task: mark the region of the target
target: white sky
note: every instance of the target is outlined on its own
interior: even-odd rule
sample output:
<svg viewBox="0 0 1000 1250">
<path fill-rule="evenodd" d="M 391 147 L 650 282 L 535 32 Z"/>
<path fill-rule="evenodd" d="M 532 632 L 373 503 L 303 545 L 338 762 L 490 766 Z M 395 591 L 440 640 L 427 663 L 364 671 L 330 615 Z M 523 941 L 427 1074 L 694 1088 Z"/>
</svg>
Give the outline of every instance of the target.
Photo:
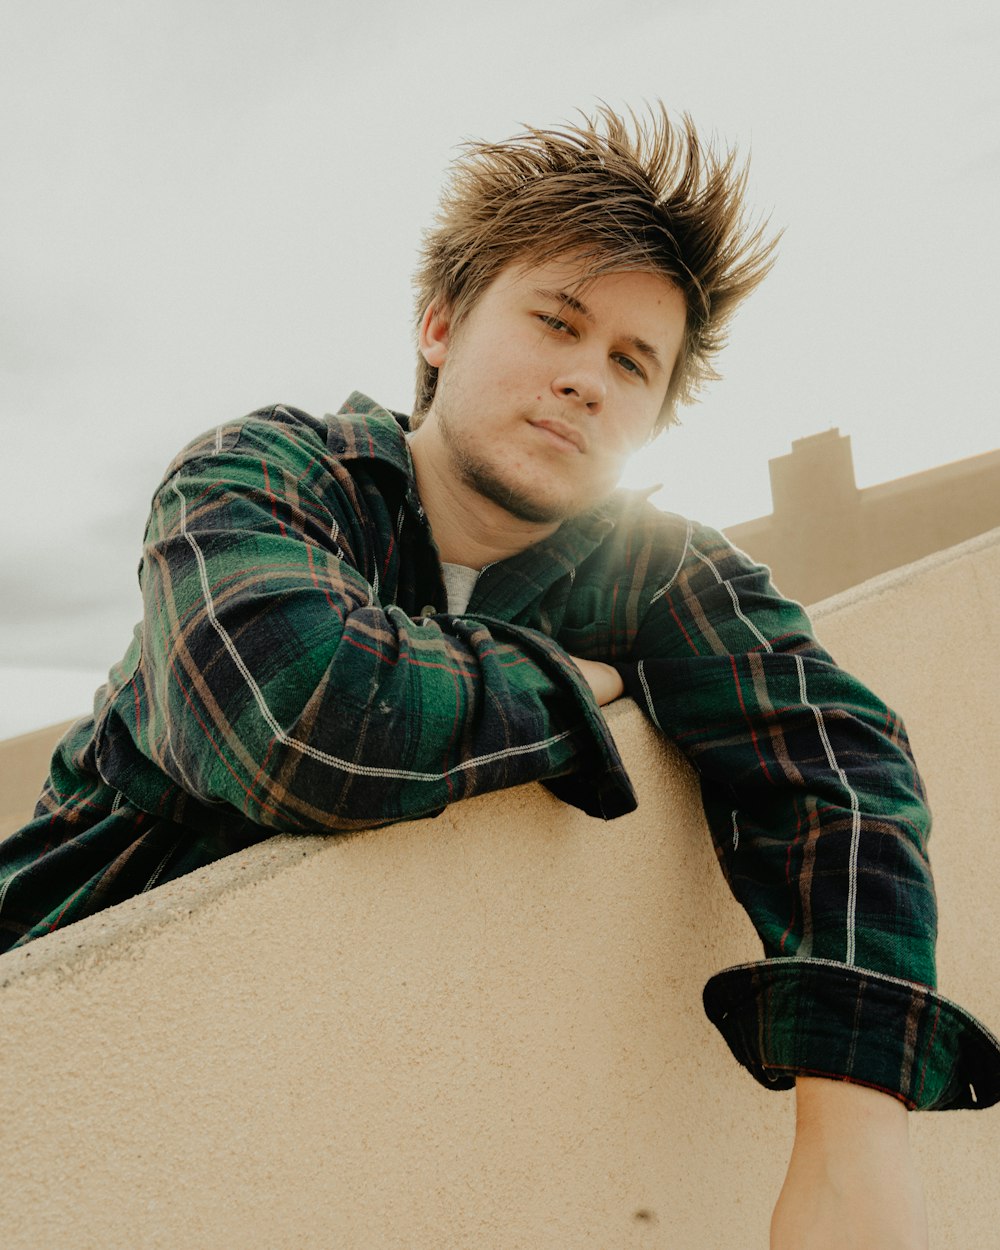
<svg viewBox="0 0 1000 1250">
<path fill-rule="evenodd" d="M 770 512 L 767 459 L 788 452 L 791 440 L 836 425 L 851 435 L 859 486 L 992 449 L 997 445 L 997 208 L 1000 183 L 1000 14 L 992 0 L 951 3 L 680 0 L 470 3 L 304 0 L 251 4 L 227 0 L 4 0 L 0 13 L 0 166 L 4 173 L 0 266 L 0 385 L 4 478 L 0 580 L 0 665 L 104 669 L 123 652 L 139 609 L 135 573 L 148 500 L 170 456 L 200 430 L 275 400 L 323 414 L 358 387 L 390 407 L 410 408 L 412 367 L 410 271 L 447 165 L 463 137 L 504 138 L 525 123 L 554 124 L 603 98 L 615 106 L 658 98 L 753 155 L 751 203 L 786 231 L 777 268 L 739 316 L 720 366 L 725 377 L 637 466 L 629 482 L 664 481 L 661 505 L 722 526 Z M 22 699 L 0 681 L 0 704 L 19 718 Z"/>
</svg>

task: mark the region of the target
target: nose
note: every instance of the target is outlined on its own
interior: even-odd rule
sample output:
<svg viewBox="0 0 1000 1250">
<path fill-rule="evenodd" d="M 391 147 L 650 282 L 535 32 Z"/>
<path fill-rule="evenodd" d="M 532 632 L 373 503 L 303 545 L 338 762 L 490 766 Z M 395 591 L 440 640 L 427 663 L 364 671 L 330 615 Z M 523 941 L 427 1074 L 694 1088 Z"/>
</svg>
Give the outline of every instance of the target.
<svg viewBox="0 0 1000 1250">
<path fill-rule="evenodd" d="M 581 361 L 577 366 L 553 379 L 551 386 L 552 392 L 557 398 L 578 408 L 584 408 L 592 414 L 597 415 L 602 409 L 605 401 L 607 388 L 606 381 L 600 370 Z"/>
</svg>

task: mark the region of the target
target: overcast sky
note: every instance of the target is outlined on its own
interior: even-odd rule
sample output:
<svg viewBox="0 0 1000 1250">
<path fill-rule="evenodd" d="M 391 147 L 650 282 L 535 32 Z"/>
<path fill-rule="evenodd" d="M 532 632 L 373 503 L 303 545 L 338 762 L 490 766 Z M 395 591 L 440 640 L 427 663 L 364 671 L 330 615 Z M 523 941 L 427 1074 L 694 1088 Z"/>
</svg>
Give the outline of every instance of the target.
<svg viewBox="0 0 1000 1250">
<path fill-rule="evenodd" d="M 785 231 L 778 266 L 739 316 L 720 366 L 725 376 L 637 466 L 630 483 L 664 482 L 659 504 L 721 526 L 770 512 L 767 459 L 788 452 L 791 440 L 835 425 L 851 436 L 859 486 L 878 482 L 997 446 L 997 208 L 1000 185 L 1000 14 L 993 0 L 942 4 L 687 0 L 468 3 L 305 0 L 250 4 L 226 0 L 4 0 L 0 8 L 0 159 L 4 182 L 0 261 L 0 412 L 4 437 L 3 548 L 0 560 L 0 665 L 104 669 L 122 653 L 139 610 L 135 573 L 148 500 L 173 452 L 201 430 L 272 401 L 330 412 L 356 387 L 390 407 L 410 408 L 413 364 L 410 274 L 446 168 L 464 137 L 504 138 L 524 124 L 555 124 L 602 98 L 616 106 L 658 98 L 753 156 L 750 203 Z M 31 696 L 17 687 L 0 685 L 0 712 Z"/>
</svg>

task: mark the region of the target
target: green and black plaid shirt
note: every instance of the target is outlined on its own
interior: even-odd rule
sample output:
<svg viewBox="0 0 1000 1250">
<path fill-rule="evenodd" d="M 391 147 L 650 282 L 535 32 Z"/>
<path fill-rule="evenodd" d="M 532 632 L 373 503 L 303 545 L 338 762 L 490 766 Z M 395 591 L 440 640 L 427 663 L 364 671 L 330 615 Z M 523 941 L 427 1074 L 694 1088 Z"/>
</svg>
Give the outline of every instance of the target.
<svg viewBox="0 0 1000 1250">
<path fill-rule="evenodd" d="M 419 502 L 401 423 L 357 393 L 337 416 L 320 421 L 281 405 L 219 428 L 188 446 L 171 465 L 153 501 L 140 572 L 145 615 L 125 656 L 96 696 L 94 716 L 78 722 L 60 743 L 33 821 L 0 846 L 0 950 L 16 946 L 279 832 L 319 833 L 370 827 L 432 814 L 460 798 L 537 779 L 586 812 L 610 819 L 635 807 L 634 793 L 599 709 L 567 653 L 614 663 L 645 714 L 693 761 L 723 872 L 761 937 L 767 959 L 714 976 L 705 990 L 706 1009 L 739 1060 L 764 1084 L 787 1089 L 797 1072 L 849 1078 L 894 1093 L 912 1107 L 983 1107 L 1000 1099 L 1000 1047 L 972 1017 L 934 992 L 935 901 L 926 855 L 929 817 L 900 719 L 818 647 L 801 606 L 778 596 L 766 573 L 715 532 L 653 509 L 642 495 L 623 492 L 525 552 L 483 569 L 465 613 L 450 616 L 438 556 Z"/>
</svg>

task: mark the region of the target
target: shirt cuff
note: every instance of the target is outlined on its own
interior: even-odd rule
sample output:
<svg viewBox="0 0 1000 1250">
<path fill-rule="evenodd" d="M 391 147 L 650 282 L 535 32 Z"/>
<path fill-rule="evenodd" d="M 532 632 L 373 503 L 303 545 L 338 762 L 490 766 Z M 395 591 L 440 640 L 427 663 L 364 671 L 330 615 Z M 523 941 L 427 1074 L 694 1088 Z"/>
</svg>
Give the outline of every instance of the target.
<svg viewBox="0 0 1000 1250">
<path fill-rule="evenodd" d="M 761 1084 L 770 1089 L 791 1089 L 796 1075 L 830 1077 L 865 1085 L 895 1096 L 913 1110 L 981 1109 L 1000 1102 L 1000 1043 L 977 1019 L 929 987 L 830 960 L 776 958 L 725 969 L 708 981 L 703 994 L 706 1015 L 721 1032 L 734 1056 Z"/>
</svg>

